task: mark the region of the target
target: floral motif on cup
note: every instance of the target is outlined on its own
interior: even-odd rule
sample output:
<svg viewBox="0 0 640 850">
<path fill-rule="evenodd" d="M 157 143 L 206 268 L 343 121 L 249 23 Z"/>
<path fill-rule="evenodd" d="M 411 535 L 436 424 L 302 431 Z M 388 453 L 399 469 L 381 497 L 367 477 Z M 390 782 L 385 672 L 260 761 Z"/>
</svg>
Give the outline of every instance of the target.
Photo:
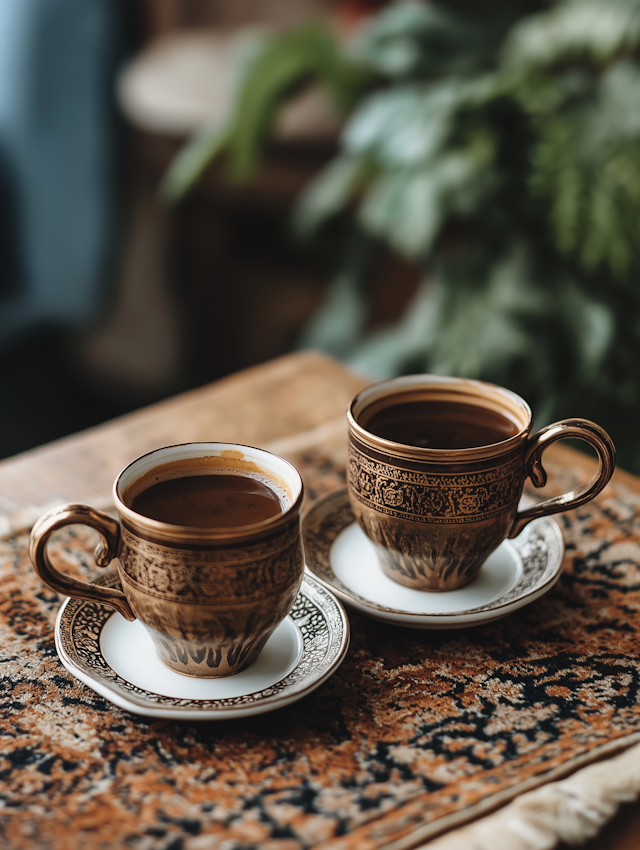
<svg viewBox="0 0 640 850">
<path fill-rule="evenodd" d="M 349 449 L 348 482 L 352 495 L 363 503 L 385 514 L 420 522 L 467 522 L 490 518 L 514 508 L 521 497 L 524 478 L 523 462 L 520 458 L 513 459 L 491 469 L 465 473 L 420 472 L 373 460 L 361 452 L 351 442 Z"/>
<path fill-rule="evenodd" d="M 297 525 L 270 539 L 233 549 L 214 549 L 205 551 L 176 549 L 140 539 L 122 526 L 122 545 L 118 558 L 121 575 L 143 593 L 167 600 L 190 603 L 215 604 L 246 603 L 272 594 L 278 595 L 297 582 L 303 570 L 303 556 L 299 529 Z"/>
<path fill-rule="evenodd" d="M 401 506 L 405 498 L 404 490 L 393 487 L 381 488 L 382 498 L 385 504 L 393 507 L 397 507 Z M 374 490 L 372 486 L 370 490 Z"/>
</svg>

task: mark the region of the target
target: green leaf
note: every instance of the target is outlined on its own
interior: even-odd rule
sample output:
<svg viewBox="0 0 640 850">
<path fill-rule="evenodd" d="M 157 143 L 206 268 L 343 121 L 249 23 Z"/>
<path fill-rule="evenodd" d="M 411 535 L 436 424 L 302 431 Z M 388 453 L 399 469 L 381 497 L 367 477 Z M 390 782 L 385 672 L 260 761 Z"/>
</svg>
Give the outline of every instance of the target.
<svg viewBox="0 0 640 850">
<path fill-rule="evenodd" d="M 427 258 L 441 229 L 451 212 L 468 214 L 479 205 L 490 184 L 487 164 L 464 149 L 443 155 L 423 168 L 388 170 L 380 173 L 373 181 L 362 203 L 358 216 L 361 226 L 366 230 L 385 239 L 403 255 L 409 258 Z"/>
<path fill-rule="evenodd" d="M 192 188 L 212 161 L 227 147 L 232 135 L 232 116 L 228 117 L 218 123 L 210 123 L 197 130 L 182 147 L 172 162 L 161 183 L 159 192 L 161 199 L 167 203 L 175 203 Z M 243 81 L 259 54 L 264 48 L 267 38 L 262 30 L 254 30 L 237 37 L 234 44 L 235 72 L 236 78 L 235 87 L 238 91 L 242 86 Z"/>
<path fill-rule="evenodd" d="M 332 282 L 322 306 L 305 329 L 299 343 L 299 347 L 318 349 L 339 357 L 347 355 L 362 330 L 368 314 L 367 300 L 361 293 L 348 273 L 343 272 L 337 275 Z"/>
<path fill-rule="evenodd" d="M 312 182 L 305 190 L 297 205 L 294 215 L 294 227 L 299 235 L 308 235 L 325 221 L 337 213 L 346 205 L 353 193 L 360 185 L 368 170 L 367 164 L 362 158 L 343 155 L 335 158 Z"/>
<path fill-rule="evenodd" d="M 385 238 L 405 256 L 418 257 L 427 253 L 435 240 L 444 217 L 445 210 L 440 198 L 440 186 L 432 173 L 427 172 L 417 173 L 406 170 L 398 173 L 388 172 L 383 174 L 370 189 L 360 211 L 359 218 L 360 224 L 368 231 Z"/>
<path fill-rule="evenodd" d="M 621 280 L 634 265 L 640 267 L 640 228 L 637 212 L 640 208 L 640 69 L 624 61 L 613 65 L 603 74 L 599 84 L 597 97 L 575 107 L 568 106 L 561 114 L 538 117 L 538 140 L 533 151 L 530 185 L 534 195 L 549 201 L 549 217 L 558 249 L 568 257 L 573 257 L 586 271 L 604 267 Z"/>
<path fill-rule="evenodd" d="M 432 86 L 408 85 L 375 93 L 366 98 L 350 119 L 343 133 L 344 148 L 353 155 L 367 155 L 390 167 L 402 166 L 427 161 L 439 150 L 449 135 L 454 111 L 467 91 L 465 87 L 456 83 L 445 83 Z"/>
<path fill-rule="evenodd" d="M 504 46 L 502 57 L 505 66 L 522 70 L 548 67 L 556 63 L 566 63 L 572 59 L 585 58 L 601 62 L 609 58 L 635 49 L 640 43 L 640 0 L 565 0 L 552 6 L 549 10 L 524 18 L 512 31 Z"/>
<path fill-rule="evenodd" d="M 372 243 L 369 237 L 357 231 L 352 236 L 342 268 L 333 280 L 323 304 L 308 325 L 299 342 L 299 347 L 308 348 L 317 348 L 338 357 L 346 357 L 358 342 L 369 314 L 369 304 L 366 290 L 368 266 L 371 258 Z"/>
<path fill-rule="evenodd" d="M 161 183 L 159 193 L 162 200 L 170 204 L 178 201 L 193 187 L 209 164 L 224 148 L 228 142 L 230 134 L 230 126 L 217 124 L 205 127 L 196 133 L 174 158 Z"/>
<path fill-rule="evenodd" d="M 548 296 L 535 285 L 531 278 L 531 264 L 526 246 L 514 245 L 499 261 L 486 270 L 484 280 L 459 278 L 455 283 L 438 275 L 437 282 L 442 291 L 440 313 L 438 321 L 441 331 L 431 351 L 431 366 L 436 372 L 484 379 L 506 380 L 505 372 L 509 365 L 535 355 L 535 345 L 522 318 L 544 316 L 548 308 Z"/>
<path fill-rule="evenodd" d="M 212 160 L 221 154 L 227 154 L 231 175 L 238 180 L 245 180 L 252 176 L 258 165 L 266 140 L 272 131 L 280 109 L 284 102 L 302 86 L 314 79 L 328 87 L 336 102 L 343 107 L 347 107 L 365 82 L 367 77 L 354 63 L 344 57 L 342 50 L 332 34 L 323 24 L 311 24 L 277 36 L 266 37 L 261 34 L 239 45 L 237 98 L 233 111 L 222 125 L 205 127 L 188 141 L 174 160 L 161 186 L 161 197 L 170 202 L 176 201 L 189 190 Z"/>
<path fill-rule="evenodd" d="M 392 169 L 427 163 L 452 141 L 453 132 L 460 117 L 468 111 L 480 109 L 502 93 L 502 82 L 494 74 L 487 74 L 471 81 L 454 78 L 427 84 L 406 83 L 374 93 L 365 98 L 352 115 L 344 129 L 342 139 L 344 149 L 352 155 L 367 156 L 383 167 Z"/>
<path fill-rule="evenodd" d="M 580 378 L 586 383 L 600 369 L 614 342 L 616 325 L 615 317 L 609 305 L 593 297 L 573 279 L 563 280 L 560 309 L 567 320 L 567 326 L 573 338 L 577 353 L 576 364 Z"/>
<path fill-rule="evenodd" d="M 229 152 L 233 175 L 241 179 L 248 177 L 256 168 L 264 142 L 273 128 L 280 106 L 301 85 L 315 79 L 326 85 L 338 103 L 347 104 L 364 80 L 362 71 L 343 57 L 340 46 L 325 25 L 313 24 L 289 32 L 271 39 L 257 56 L 247 73 L 240 91 L 229 140 Z"/>
<path fill-rule="evenodd" d="M 348 358 L 350 365 L 380 379 L 392 377 L 403 373 L 409 368 L 415 368 L 415 364 L 423 364 L 423 370 L 427 371 L 428 355 L 436 337 L 440 330 L 438 326 L 439 310 L 438 300 L 440 295 L 438 289 L 425 278 L 422 282 L 399 322 L 394 326 L 376 331 L 367 335 Z"/>
<path fill-rule="evenodd" d="M 350 48 L 352 55 L 379 73 L 394 77 L 400 77 L 419 71 L 424 63 L 424 51 L 422 42 L 426 36 L 450 38 L 452 16 L 433 3 L 403 2 L 392 5 L 374 17 L 359 30 Z"/>
<path fill-rule="evenodd" d="M 517 13 L 508 9 L 500 14 L 491 16 L 473 16 L 461 14 L 453 9 L 451 3 L 431 2 L 398 2 L 389 5 L 363 25 L 350 46 L 350 55 L 377 73 L 395 80 L 418 79 L 457 74 L 472 74 L 491 66 L 495 58 L 496 50 L 506 26 Z"/>
</svg>

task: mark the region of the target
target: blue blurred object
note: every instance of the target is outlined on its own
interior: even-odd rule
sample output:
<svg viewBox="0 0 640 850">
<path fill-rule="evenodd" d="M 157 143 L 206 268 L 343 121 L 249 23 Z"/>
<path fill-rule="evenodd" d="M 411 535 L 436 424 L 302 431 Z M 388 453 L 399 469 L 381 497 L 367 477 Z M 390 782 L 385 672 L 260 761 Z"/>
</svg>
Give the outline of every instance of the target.
<svg viewBox="0 0 640 850">
<path fill-rule="evenodd" d="M 0 350 L 31 329 L 42 326 L 76 327 L 92 319 L 101 305 L 107 271 L 114 207 L 114 117 L 111 96 L 119 4 L 111 0 L 0 0 Z"/>
</svg>

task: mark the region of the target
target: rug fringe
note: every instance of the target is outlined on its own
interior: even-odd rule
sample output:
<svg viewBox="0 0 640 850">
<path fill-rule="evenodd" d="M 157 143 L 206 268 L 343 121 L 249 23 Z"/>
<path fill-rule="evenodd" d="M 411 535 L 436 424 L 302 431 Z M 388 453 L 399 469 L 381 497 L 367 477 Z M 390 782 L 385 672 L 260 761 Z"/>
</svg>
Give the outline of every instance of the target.
<svg viewBox="0 0 640 850">
<path fill-rule="evenodd" d="M 523 795 L 492 815 L 420 846 L 429 850 L 550 850 L 562 841 L 571 844 L 578 844 L 594 836 L 616 813 L 621 804 L 635 801 L 640 795 L 640 745 L 636 745 L 617 757 L 586 767 L 564 780 L 551 783 Z"/>
</svg>

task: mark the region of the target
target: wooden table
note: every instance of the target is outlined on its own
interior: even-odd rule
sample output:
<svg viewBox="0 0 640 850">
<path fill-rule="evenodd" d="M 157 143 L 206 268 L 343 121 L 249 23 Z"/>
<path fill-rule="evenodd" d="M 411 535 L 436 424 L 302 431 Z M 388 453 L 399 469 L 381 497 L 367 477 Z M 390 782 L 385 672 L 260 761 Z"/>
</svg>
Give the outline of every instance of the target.
<svg viewBox="0 0 640 850">
<path fill-rule="evenodd" d="M 325 438 L 339 444 L 346 429 L 344 414 L 348 403 L 357 391 L 369 381 L 349 371 L 336 362 L 316 353 L 302 352 L 250 369 L 210 385 L 125 416 L 95 428 L 0 462 L 0 522 L 5 530 L 27 525 L 52 503 L 72 501 L 104 504 L 108 501 L 112 483 L 118 471 L 132 459 L 159 446 L 191 441 L 229 441 L 270 448 L 276 451 L 302 447 Z M 606 846 L 614 850 L 627 850 L 638 846 L 637 837 L 640 833 L 640 815 L 634 806 L 628 806 L 606 829 Z M 594 465 L 590 458 L 560 446 L 553 446 L 549 453 L 553 462 L 589 468 Z M 618 470 L 616 478 L 635 490 L 640 490 L 640 479 Z M 596 840 L 588 845 L 594 849 L 603 845 Z"/>
<path fill-rule="evenodd" d="M 193 441 L 226 441 L 265 447 L 275 442 L 323 427 L 339 427 L 349 401 L 367 381 L 347 371 L 336 362 L 315 353 L 301 353 L 276 360 L 82 432 L 0 462 L 0 517 L 18 522 L 35 508 L 54 502 L 83 501 L 107 498 L 116 475 L 126 464 L 140 455 L 160 446 Z"/>
</svg>

